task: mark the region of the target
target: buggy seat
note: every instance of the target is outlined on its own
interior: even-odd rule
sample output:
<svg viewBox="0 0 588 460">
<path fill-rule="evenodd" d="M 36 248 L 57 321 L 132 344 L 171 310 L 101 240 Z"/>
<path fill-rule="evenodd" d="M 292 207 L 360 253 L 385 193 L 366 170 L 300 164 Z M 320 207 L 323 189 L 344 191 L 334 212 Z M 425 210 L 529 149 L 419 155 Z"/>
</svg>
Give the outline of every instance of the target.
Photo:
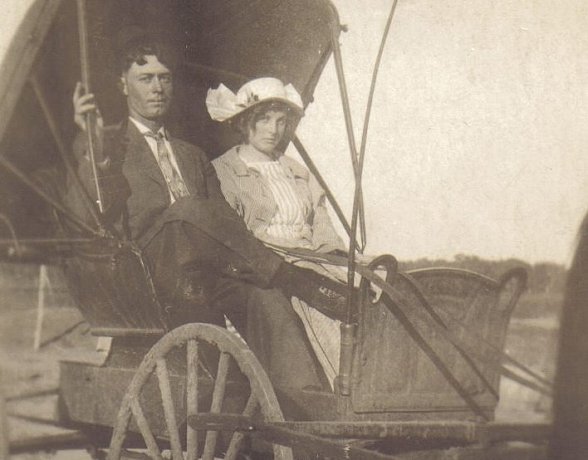
<svg viewBox="0 0 588 460">
<path fill-rule="evenodd" d="M 78 244 L 74 250 L 74 256 L 66 260 L 64 269 L 70 290 L 81 312 L 90 325 L 93 335 L 115 337 L 128 336 L 162 336 L 168 329 L 167 313 L 159 301 L 148 269 L 140 251 L 133 243 L 101 238 L 90 243 Z"/>
<path fill-rule="evenodd" d="M 431 268 L 399 273 L 393 283 L 394 288 L 400 293 L 404 302 L 402 308 L 411 322 L 467 392 L 491 420 L 498 401 L 501 357 L 511 313 L 526 285 L 527 275 L 524 269 L 516 268 L 507 272 L 498 280 L 465 270 L 446 268 Z M 360 321 L 352 375 L 352 407 L 356 414 L 394 413 L 401 419 L 434 418 L 435 413 L 444 418 L 469 418 L 472 414 L 462 399 L 390 310 L 381 304 L 375 304 L 363 309 Z M 437 322 L 461 342 L 460 350 L 426 319 L 437 318 Z M 462 358 L 461 350 L 471 356 L 476 370 Z"/>
</svg>

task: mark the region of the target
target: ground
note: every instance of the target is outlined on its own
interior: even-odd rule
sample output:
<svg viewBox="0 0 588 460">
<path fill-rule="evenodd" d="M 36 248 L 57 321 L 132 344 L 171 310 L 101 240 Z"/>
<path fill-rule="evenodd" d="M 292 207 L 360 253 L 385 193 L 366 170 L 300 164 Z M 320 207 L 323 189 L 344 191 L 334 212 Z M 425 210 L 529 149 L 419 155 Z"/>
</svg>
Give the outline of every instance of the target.
<svg viewBox="0 0 588 460">
<path fill-rule="evenodd" d="M 5 398 L 35 390 L 58 387 L 58 361 L 62 359 L 84 360 L 96 357 L 96 339 L 89 334 L 89 328 L 61 287 L 59 276 L 50 271 L 50 279 L 54 279 L 53 289 L 47 291 L 40 350 L 33 350 L 34 337 L 38 314 L 37 305 L 38 297 L 36 282 L 39 268 L 33 267 L 22 276 L 17 277 L 9 270 L 3 270 L 0 265 L 0 389 Z M 557 319 L 554 315 L 537 318 L 515 318 L 511 321 L 506 348 L 511 355 L 536 371 L 551 377 L 553 373 L 557 328 Z M 497 420 L 522 421 L 536 421 L 549 419 L 550 400 L 503 378 L 501 385 L 501 400 L 496 414 Z M 30 400 L 7 403 L 7 411 L 51 419 L 54 413 L 55 397 L 43 397 Z M 56 432 L 58 428 L 46 427 L 9 417 L 10 439 L 15 440 Z M 86 452 L 77 450 L 15 455 L 11 458 L 22 460 L 57 459 L 90 459 Z"/>
</svg>

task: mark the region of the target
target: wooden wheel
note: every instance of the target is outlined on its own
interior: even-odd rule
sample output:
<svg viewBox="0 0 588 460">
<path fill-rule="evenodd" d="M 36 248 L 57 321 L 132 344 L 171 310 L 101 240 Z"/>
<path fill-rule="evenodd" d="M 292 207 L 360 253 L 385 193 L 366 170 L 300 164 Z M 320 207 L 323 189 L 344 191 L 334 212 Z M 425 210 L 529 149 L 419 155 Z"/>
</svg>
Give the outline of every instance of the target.
<svg viewBox="0 0 588 460">
<path fill-rule="evenodd" d="M 223 328 L 209 324 L 194 323 L 182 326 L 168 333 L 153 346 L 144 358 L 132 380 L 121 404 L 111 440 L 108 459 L 119 460 L 123 451 L 123 444 L 128 437 L 129 431 L 137 431 L 141 436 L 150 458 L 162 459 L 163 446 L 170 449 L 172 460 L 197 460 L 201 454 L 202 460 L 210 460 L 214 458 L 235 459 L 243 448 L 246 435 L 242 432 L 228 432 L 222 428 L 218 431 L 197 431 L 184 423 L 188 416 L 204 412 L 217 414 L 236 413 L 247 416 L 258 416 L 265 422 L 284 421 L 277 399 L 267 375 L 253 354 L 240 338 Z M 241 376 L 241 404 L 227 409 L 232 389 L 231 378 L 236 372 Z M 273 456 L 275 460 L 292 460 L 291 449 L 273 444 Z M 180 357 L 184 372 L 174 373 L 178 366 Z M 224 441 L 222 451 L 219 445 L 220 438 Z M 163 426 L 163 430 L 157 428 L 158 424 Z"/>
</svg>

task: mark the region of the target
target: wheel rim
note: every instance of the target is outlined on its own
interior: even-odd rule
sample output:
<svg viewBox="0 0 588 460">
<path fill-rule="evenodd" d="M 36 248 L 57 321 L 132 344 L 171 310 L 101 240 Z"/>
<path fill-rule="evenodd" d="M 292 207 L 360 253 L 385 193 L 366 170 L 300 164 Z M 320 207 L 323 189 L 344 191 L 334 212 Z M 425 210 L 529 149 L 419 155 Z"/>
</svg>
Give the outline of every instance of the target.
<svg viewBox="0 0 588 460">
<path fill-rule="evenodd" d="M 165 335 L 147 353 L 132 380 L 123 399 L 114 428 L 108 456 L 109 460 L 120 460 L 131 421 L 135 423 L 151 458 L 163 459 L 159 443 L 151 429 L 140 400 L 141 395 L 149 379 L 156 379 L 160 391 L 162 411 L 169 439 L 172 460 L 196 460 L 200 451 L 204 460 L 212 460 L 217 452 L 219 431 L 207 431 L 204 436 L 186 424 L 185 437 L 185 455 L 176 410 L 167 359 L 174 350 L 185 346 L 186 354 L 186 398 L 186 417 L 197 414 L 200 410 L 199 387 L 203 377 L 211 379 L 212 389 L 211 403 L 203 411 L 221 414 L 227 386 L 227 379 L 231 362 L 235 363 L 249 383 L 250 393 L 241 415 L 251 416 L 258 410 L 264 422 L 278 422 L 284 419 L 269 378 L 251 351 L 240 338 L 223 328 L 209 324 L 196 323 L 182 326 Z M 219 351 L 215 376 L 202 366 L 200 346 L 204 343 Z M 227 460 L 235 459 L 241 448 L 245 435 L 240 432 L 233 432 L 223 458 Z M 292 460 L 291 449 L 273 444 L 274 460 Z"/>
</svg>

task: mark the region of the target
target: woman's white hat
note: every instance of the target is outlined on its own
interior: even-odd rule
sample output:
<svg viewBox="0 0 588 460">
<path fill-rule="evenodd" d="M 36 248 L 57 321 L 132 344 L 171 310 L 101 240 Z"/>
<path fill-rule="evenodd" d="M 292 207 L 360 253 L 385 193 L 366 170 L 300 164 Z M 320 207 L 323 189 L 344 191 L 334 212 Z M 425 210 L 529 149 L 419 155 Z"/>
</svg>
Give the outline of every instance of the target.
<svg viewBox="0 0 588 460">
<path fill-rule="evenodd" d="M 284 103 L 293 109 L 301 116 L 303 112 L 303 103 L 300 95 L 291 84 L 285 85 L 277 78 L 269 77 L 264 77 L 249 81 L 240 88 L 236 94 L 221 83 L 217 89 L 209 89 L 207 94 L 206 105 L 209 113 L 212 119 L 221 122 L 228 120 L 250 108 L 255 106 L 263 102 L 274 101 L 279 101 Z"/>
</svg>

